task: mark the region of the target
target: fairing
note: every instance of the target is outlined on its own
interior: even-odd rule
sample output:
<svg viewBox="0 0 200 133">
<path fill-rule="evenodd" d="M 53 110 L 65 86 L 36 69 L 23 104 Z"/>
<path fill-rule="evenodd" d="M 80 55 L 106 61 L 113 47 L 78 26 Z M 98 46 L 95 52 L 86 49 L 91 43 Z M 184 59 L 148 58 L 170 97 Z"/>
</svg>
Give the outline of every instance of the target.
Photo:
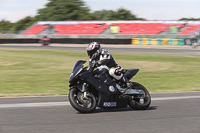
<svg viewBox="0 0 200 133">
<path fill-rule="evenodd" d="M 77 64 L 75 64 L 71 74 L 70 75 L 69 82 L 71 83 L 80 72 L 83 68 L 83 64 L 87 63 L 85 62 L 87 61 L 80 60 L 75 63 Z"/>
</svg>

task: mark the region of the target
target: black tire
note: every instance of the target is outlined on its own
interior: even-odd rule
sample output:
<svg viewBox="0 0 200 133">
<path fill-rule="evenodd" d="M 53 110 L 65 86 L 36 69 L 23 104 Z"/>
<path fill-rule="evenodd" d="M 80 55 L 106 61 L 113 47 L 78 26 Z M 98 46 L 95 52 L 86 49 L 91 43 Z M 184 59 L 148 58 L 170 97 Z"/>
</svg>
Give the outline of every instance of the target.
<svg viewBox="0 0 200 133">
<path fill-rule="evenodd" d="M 83 94 L 80 90 L 76 88 L 72 88 L 69 93 L 69 97 L 68 95 L 70 103 L 74 109 L 81 113 L 91 113 L 95 111 L 96 107 L 96 101 L 94 96 L 91 92 L 88 97 L 88 98 L 90 102 L 91 106 L 90 104 L 90 107 L 85 107 L 84 104 L 81 103 L 85 101 L 83 100 L 80 101 L 80 97 L 82 96 L 79 96 Z"/>
<path fill-rule="evenodd" d="M 138 98 L 129 99 L 129 106 L 135 110 L 145 110 L 150 106 L 151 102 L 151 97 L 147 89 L 142 85 L 138 83 L 134 82 L 132 82 L 133 84 L 133 88 L 139 89 L 144 91 L 145 95 L 145 98 L 143 99 L 143 103 L 140 103 L 140 99 Z"/>
</svg>

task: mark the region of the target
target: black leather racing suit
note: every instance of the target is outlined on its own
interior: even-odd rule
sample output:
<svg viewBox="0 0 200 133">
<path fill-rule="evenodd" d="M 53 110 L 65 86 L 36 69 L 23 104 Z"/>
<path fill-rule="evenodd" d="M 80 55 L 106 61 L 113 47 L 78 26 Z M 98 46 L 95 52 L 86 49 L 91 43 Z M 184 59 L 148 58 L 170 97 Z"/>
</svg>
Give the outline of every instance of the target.
<svg viewBox="0 0 200 133">
<path fill-rule="evenodd" d="M 112 56 L 108 51 L 104 49 L 99 49 L 101 50 L 97 50 L 97 52 L 93 54 L 93 55 L 90 60 L 90 62 L 91 62 L 95 61 L 96 63 L 97 68 L 100 72 L 102 69 L 106 69 L 110 71 L 108 71 L 109 73 L 109 75 L 118 80 L 121 80 L 123 76 L 124 69 L 117 64 Z"/>
</svg>

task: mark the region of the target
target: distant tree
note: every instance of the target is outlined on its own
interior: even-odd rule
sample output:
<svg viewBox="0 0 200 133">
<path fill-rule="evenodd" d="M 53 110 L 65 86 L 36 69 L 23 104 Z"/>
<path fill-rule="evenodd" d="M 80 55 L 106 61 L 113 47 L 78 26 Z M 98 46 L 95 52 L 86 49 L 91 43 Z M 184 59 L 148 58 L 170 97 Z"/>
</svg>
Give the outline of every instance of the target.
<svg viewBox="0 0 200 133">
<path fill-rule="evenodd" d="M 107 17 L 111 16 L 111 13 L 112 15 L 114 11 L 110 10 L 108 10 L 102 9 L 104 10 L 95 11 L 94 14 L 97 18 L 99 20 L 107 20 L 111 19 Z"/>
<path fill-rule="evenodd" d="M 12 29 L 14 24 L 9 21 L 3 20 L 1 20 L 0 23 L 0 33 L 12 33 Z"/>
<path fill-rule="evenodd" d="M 136 16 L 132 14 L 129 10 L 121 8 L 119 9 L 118 9 L 115 15 L 117 15 L 116 18 L 117 16 L 118 20 L 137 20 Z"/>
<path fill-rule="evenodd" d="M 95 11 L 94 13 L 98 18 L 100 20 L 146 20 L 142 18 L 137 18 L 136 15 L 132 14 L 131 11 L 128 10 L 123 8 L 119 8 L 117 11 L 109 10 L 105 10 Z"/>
<path fill-rule="evenodd" d="M 24 30 L 29 26 L 30 26 L 37 21 L 36 20 L 34 17 L 32 17 L 28 16 L 18 21 L 14 24 L 13 29 L 14 33 L 18 33 L 19 31 Z"/>
<path fill-rule="evenodd" d="M 36 19 L 42 21 L 40 20 L 51 21 L 56 21 L 73 20 L 94 20 L 97 18 L 91 13 L 90 12 L 89 8 L 85 6 L 85 3 L 81 0 L 49 0 L 49 3 L 47 3 L 45 8 L 41 9 L 38 10 L 38 14 L 36 17 Z"/>
<path fill-rule="evenodd" d="M 180 18 L 182 19 L 178 19 L 181 21 L 200 21 L 200 18 Z"/>
</svg>

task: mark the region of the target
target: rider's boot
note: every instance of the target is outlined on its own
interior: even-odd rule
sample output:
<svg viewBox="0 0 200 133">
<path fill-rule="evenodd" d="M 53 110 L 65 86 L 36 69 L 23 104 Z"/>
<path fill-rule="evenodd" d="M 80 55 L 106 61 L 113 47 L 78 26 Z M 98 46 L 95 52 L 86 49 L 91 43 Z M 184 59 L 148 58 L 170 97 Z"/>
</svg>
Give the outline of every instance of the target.
<svg viewBox="0 0 200 133">
<path fill-rule="evenodd" d="M 128 89 L 132 88 L 133 85 L 132 82 L 130 82 L 127 78 L 123 77 L 121 78 L 121 82 L 125 84 L 125 89 L 124 94 L 126 94 Z"/>
</svg>

